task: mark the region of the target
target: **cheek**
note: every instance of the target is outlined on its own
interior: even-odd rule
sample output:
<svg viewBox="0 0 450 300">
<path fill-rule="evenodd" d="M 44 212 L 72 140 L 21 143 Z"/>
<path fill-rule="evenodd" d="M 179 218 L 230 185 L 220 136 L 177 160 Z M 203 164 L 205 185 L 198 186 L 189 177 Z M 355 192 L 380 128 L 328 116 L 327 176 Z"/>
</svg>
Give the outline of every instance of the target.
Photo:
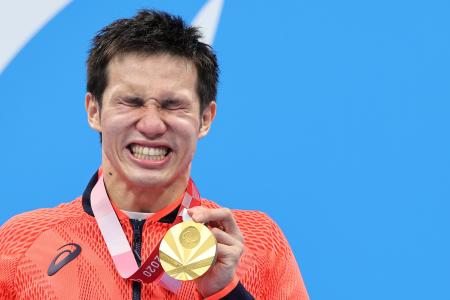
<svg viewBox="0 0 450 300">
<path fill-rule="evenodd" d="M 114 158 L 122 149 L 124 139 L 127 133 L 126 129 L 129 123 L 126 118 L 117 115 L 111 114 L 103 114 L 102 117 L 102 144 L 103 152 L 110 158 L 108 159 L 114 160 Z"/>
<path fill-rule="evenodd" d="M 195 145 L 198 139 L 199 129 L 199 123 L 197 122 L 185 122 L 184 124 L 180 124 L 178 128 L 179 135 L 184 137 L 185 143 L 193 144 Z"/>
<path fill-rule="evenodd" d="M 109 114 L 105 113 L 102 117 L 102 130 L 103 134 L 117 134 L 119 133 L 129 126 L 130 122 L 130 118 L 122 115 L 114 114 Z"/>
</svg>

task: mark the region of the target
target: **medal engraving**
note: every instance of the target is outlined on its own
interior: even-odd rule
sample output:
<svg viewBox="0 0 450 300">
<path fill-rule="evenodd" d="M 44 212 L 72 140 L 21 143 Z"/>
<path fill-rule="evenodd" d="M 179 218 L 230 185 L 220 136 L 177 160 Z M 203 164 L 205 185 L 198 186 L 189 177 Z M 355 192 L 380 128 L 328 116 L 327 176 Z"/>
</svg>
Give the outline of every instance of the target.
<svg viewBox="0 0 450 300">
<path fill-rule="evenodd" d="M 173 278 L 184 281 L 196 279 L 206 273 L 210 267 L 214 264 L 216 256 L 217 244 L 216 239 L 208 228 L 202 224 L 191 221 L 187 221 L 176 225 L 169 229 L 161 243 L 159 251 L 161 264 L 166 273 Z"/>
<path fill-rule="evenodd" d="M 198 245 L 200 241 L 200 234 L 199 230 L 192 226 L 189 226 L 182 231 L 180 235 L 180 242 L 183 247 L 189 249 L 191 249 Z"/>
</svg>

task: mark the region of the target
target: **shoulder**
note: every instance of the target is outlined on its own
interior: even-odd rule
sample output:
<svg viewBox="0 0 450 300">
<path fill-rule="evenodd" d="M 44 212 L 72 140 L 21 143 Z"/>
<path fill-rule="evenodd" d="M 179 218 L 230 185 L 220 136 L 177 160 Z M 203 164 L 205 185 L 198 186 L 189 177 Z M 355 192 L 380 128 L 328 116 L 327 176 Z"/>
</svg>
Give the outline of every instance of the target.
<svg viewBox="0 0 450 300">
<path fill-rule="evenodd" d="M 269 248 L 273 249 L 286 244 L 286 239 L 280 228 L 275 221 L 264 212 L 253 210 L 247 210 L 231 209 L 237 223 L 245 239 L 246 245 L 253 248 L 254 247 L 259 249 L 264 248 L 267 250 Z M 213 201 L 202 199 L 202 205 L 211 208 L 216 208 L 221 207 Z"/>
<path fill-rule="evenodd" d="M 57 226 L 64 225 L 66 221 L 73 221 L 74 218 L 79 218 L 83 213 L 81 205 L 81 197 L 69 203 L 62 204 L 54 208 L 40 209 L 20 214 L 13 217 L 0 227 L 0 298 L 13 299 L 15 294 L 15 281 L 17 268 L 21 261 L 37 239 L 44 233 Z"/>
<path fill-rule="evenodd" d="M 242 210 L 232 210 L 238 225 L 244 237 L 246 246 L 258 252 L 261 251 L 272 251 L 286 245 L 287 242 L 283 233 L 275 221 L 265 213 L 260 211 Z"/>
<path fill-rule="evenodd" d="M 7 255 L 20 254 L 26 251 L 26 250 L 40 234 L 71 219 L 81 216 L 83 212 L 81 206 L 81 198 L 77 198 L 71 202 L 61 204 L 56 207 L 39 209 L 23 213 L 15 216 L 10 219 L 0 227 L 0 255 Z"/>
</svg>

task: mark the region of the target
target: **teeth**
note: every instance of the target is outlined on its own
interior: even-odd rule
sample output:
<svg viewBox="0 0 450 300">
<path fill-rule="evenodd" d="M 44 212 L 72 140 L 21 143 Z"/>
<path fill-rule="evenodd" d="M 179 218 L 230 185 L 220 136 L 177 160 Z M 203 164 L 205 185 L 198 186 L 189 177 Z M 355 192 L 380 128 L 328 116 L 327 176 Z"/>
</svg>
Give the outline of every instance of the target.
<svg viewBox="0 0 450 300">
<path fill-rule="evenodd" d="M 168 152 L 168 148 L 164 147 L 148 147 L 137 145 L 132 145 L 131 147 L 131 151 L 134 157 L 138 159 L 147 160 L 163 160 Z"/>
</svg>

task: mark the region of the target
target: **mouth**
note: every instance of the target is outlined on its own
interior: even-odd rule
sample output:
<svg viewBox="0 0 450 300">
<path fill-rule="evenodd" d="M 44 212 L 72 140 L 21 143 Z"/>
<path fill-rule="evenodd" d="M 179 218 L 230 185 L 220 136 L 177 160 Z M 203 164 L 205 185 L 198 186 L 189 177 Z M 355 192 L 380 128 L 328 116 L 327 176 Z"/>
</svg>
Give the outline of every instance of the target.
<svg viewBox="0 0 450 300">
<path fill-rule="evenodd" d="M 160 161 L 164 160 L 171 152 L 172 151 L 170 148 L 163 146 L 152 147 L 139 145 L 137 144 L 132 144 L 127 147 L 129 151 L 130 151 L 134 158 L 141 160 Z"/>
</svg>

